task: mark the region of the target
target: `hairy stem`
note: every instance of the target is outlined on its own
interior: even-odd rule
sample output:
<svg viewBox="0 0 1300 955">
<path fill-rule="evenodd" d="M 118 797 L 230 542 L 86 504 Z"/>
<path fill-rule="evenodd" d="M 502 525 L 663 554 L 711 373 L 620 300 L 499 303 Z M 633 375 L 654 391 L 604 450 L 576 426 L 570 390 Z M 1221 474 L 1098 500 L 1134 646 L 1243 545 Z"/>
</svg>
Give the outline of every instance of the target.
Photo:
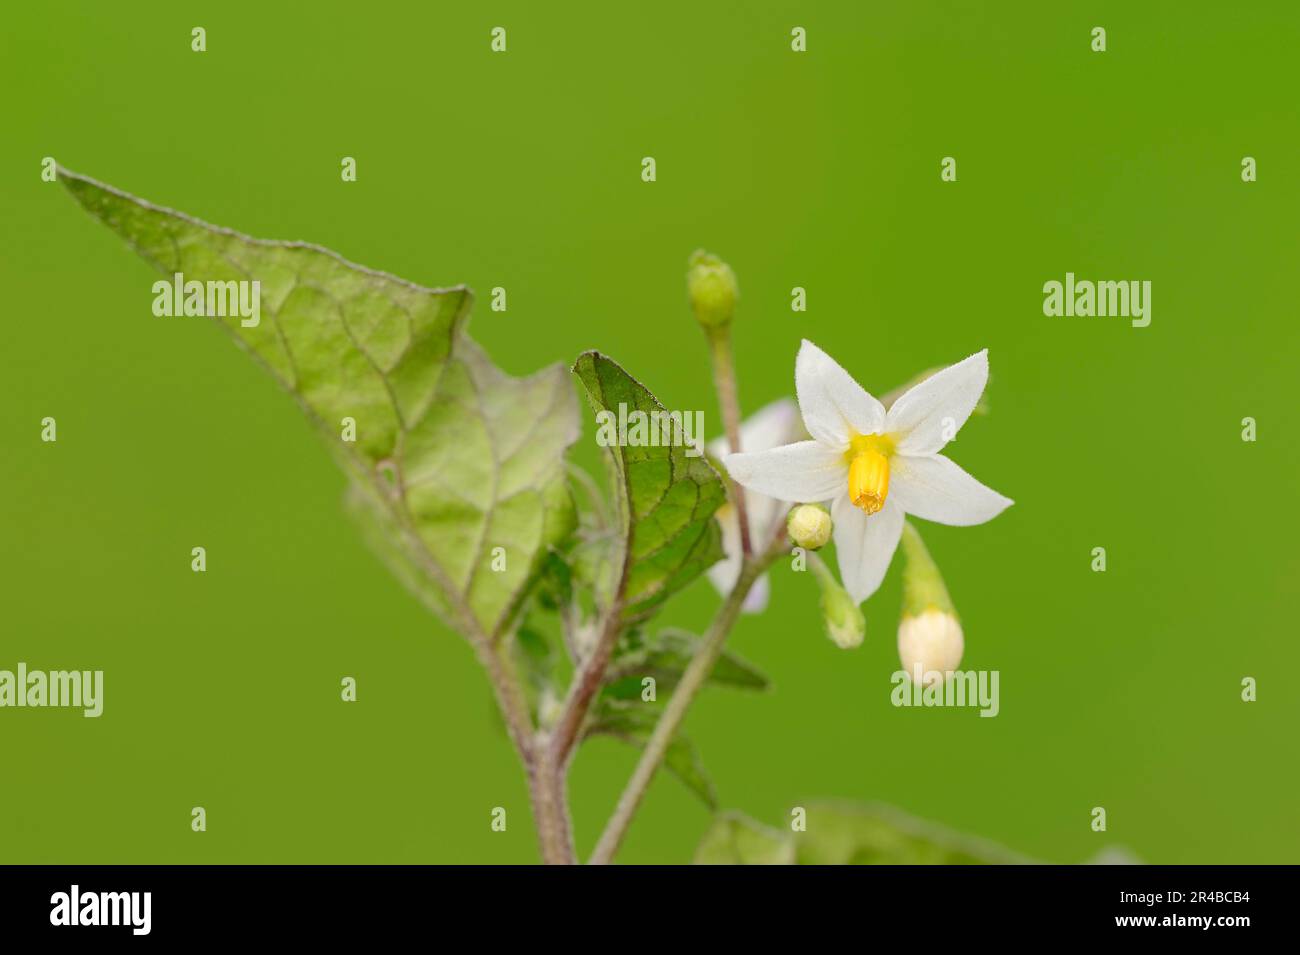
<svg viewBox="0 0 1300 955">
<path fill-rule="evenodd" d="M 485 669 L 510 736 L 527 770 L 532 766 L 534 745 L 532 723 L 521 687 L 513 668 L 499 646 L 485 639 L 475 639 L 473 643 L 480 661 Z"/>
<path fill-rule="evenodd" d="M 543 752 L 528 769 L 530 799 L 543 860 L 547 864 L 576 864 L 576 855 L 573 845 L 572 828 L 567 805 L 567 791 L 564 768 L 555 765 L 551 758 Z"/>
<path fill-rule="evenodd" d="M 785 540 L 784 525 L 781 524 L 769 547 L 762 555 L 747 557 L 735 585 L 712 622 L 699 648 L 689 664 L 657 723 L 605 829 L 601 835 L 590 859 L 590 864 L 608 864 L 616 853 L 645 794 L 689 708 L 710 674 L 739 615 L 745 599 L 756 580 L 784 550 Z"/>
<path fill-rule="evenodd" d="M 733 454 L 742 451 L 740 439 L 740 416 L 729 326 L 708 331 L 708 336 L 715 383 L 729 449 Z M 742 553 L 746 556 L 753 554 L 745 499 L 741 490 L 733 480 L 727 476 L 729 497 L 735 509 L 740 531 Z"/>
<path fill-rule="evenodd" d="M 472 642 L 487 673 L 509 734 L 524 767 L 531 805 L 543 861 L 550 864 L 572 864 L 575 859 L 563 777 L 534 733 L 527 703 L 517 674 L 507 653 L 508 643 L 496 643 L 480 637 Z"/>
<path fill-rule="evenodd" d="M 560 716 L 551 735 L 547 756 L 560 771 L 564 771 L 572 754 L 591 703 L 600 688 L 622 625 L 622 604 L 616 600 L 605 612 L 596 642 L 589 655 L 581 664 L 572 682 Z"/>
</svg>

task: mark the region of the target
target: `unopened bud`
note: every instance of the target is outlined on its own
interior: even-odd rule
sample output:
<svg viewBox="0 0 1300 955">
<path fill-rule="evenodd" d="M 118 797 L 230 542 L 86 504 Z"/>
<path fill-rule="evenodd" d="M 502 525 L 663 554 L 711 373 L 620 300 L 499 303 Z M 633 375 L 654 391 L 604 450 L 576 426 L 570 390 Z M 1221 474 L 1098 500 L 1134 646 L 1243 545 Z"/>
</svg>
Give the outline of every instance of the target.
<svg viewBox="0 0 1300 955">
<path fill-rule="evenodd" d="M 865 618 L 860 608 L 817 555 L 809 555 L 809 566 L 813 569 L 821 589 L 821 609 L 828 636 L 840 649 L 851 649 L 862 645 L 865 635 Z"/>
<path fill-rule="evenodd" d="M 787 521 L 788 533 L 795 544 L 807 550 L 817 550 L 824 546 L 830 538 L 833 527 L 831 516 L 825 508 L 814 504 L 804 504 L 796 507 L 790 512 Z"/>
<path fill-rule="evenodd" d="M 946 674 L 957 669 L 963 655 L 964 639 L 961 627 L 954 614 L 936 609 L 930 609 L 917 616 L 903 616 L 898 633 L 898 645 L 900 660 L 904 671 L 924 685 L 941 682 Z"/>
<path fill-rule="evenodd" d="M 956 669 L 960 664 L 964 649 L 964 635 L 940 572 L 916 530 L 910 523 L 905 523 L 901 542 L 905 560 L 903 576 L 903 608 L 898 634 L 898 646 L 901 665 L 910 677 L 927 685 L 941 681 L 945 674 Z"/>
<path fill-rule="evenodd" d="M 739 293 L 735 276 L 730 267 L 716 256 L 698 249 L 689 259 L 687 281 L 690 300 L 697 319 L 706 329 L 719 329 L 730 323 Z"/>
</svg>

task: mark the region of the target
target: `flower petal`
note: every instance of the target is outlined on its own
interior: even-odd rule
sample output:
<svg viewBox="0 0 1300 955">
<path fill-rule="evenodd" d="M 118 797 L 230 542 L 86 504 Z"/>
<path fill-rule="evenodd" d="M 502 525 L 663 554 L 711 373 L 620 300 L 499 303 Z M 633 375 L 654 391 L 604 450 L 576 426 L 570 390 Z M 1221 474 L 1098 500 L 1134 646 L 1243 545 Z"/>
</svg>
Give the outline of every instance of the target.
<svg viewBox="0 0 1300 955">
<path fill-rule="evenodd" d="M 966 422 L 983 393 L 988 377 L 987 348 L 939 372 L 911 388 L 894 402 L 887 414 L 885 428 L 887 433 L 899 435 L 897 448 L 900 453 L 911 455 L 928 455 L 939 452 Z"/>
<path fill-rule="evenodd" d="M 743 490 L 750 529 L 750 538 L 756 548 L 768 540 L 776 519 L 783 519 L 789 508 L 789 504 L 753 491 Z"/>
<path fill-rule="evenodd" d="M 740 424 L 740 441 L 742 450 L 748 452 L 765 451 L 806 438 L 797 405 L 792 399 L 783 398 L 769 403 Z M 782 503 L 765 495 L 754 492 L 745 492 L 746 511 L 749 517 L 751 540 L 765 540 L 777 514 L 785 509 Z M 724 435 L 709 443 L 707 453 L 715 459 L 722 459 L 728 454 L 728 441 Z M 738 527 L 732 518 L 733 526 Z"/>
<path fill-rule="evenodd" d="M 769 599 L 770 588 L 768 575 L 763 573 L 754 583 L 750 591 L 742 604 L 741 611 L 747 614 L 756 614 L 761 613 L 766 609 Z"/>
<path fill-rule="evenodd" d="M 892 493 L 882 510 L 869 517 L 860 509 L 850 503 L 846 494 L 836 498 L 832 508 L 835 541 L 842 583 L 849 594 L 857 603 L 861 603 L 879 589 L 900 539 L 903 525 L 903 510 L 894 503 Z"/>
<path fill-rule="evenodd" d="M 708 568 L 707 575 L 714 588 L 724 597 L 730 594 L 740 576 L 742 568 L 742 558 L 739 525 L 735 509 L 728 503 L 714 513 L 720 526 L 724 557 Z M 760 613 L 767 607 L 769 584 L 766 573 L 757 579 L 741 607 L 743 613 Z M 751 499 L 757 495 L 747 495 L 747 501 Z M 751 527 L 755 524 L 751 517 Z M 764 501 L 771 500 L 764 497 Z"/>
<path fill-rule="evenodd" d="M 788 397 L 767 404 L 740 424 L 741 451 L 761 451 L 799 441 L 807 437 L 803 430 L 797 403 Z"/>
<path fill-rule="evenodd" d="M 843 491 L 847 484 L 847 466 L 841 453 L 829 449 L 816 441 L 805 441 L 761 452 L 733 454 L 727 456 L 723 462 L 732 479 L 744 487 L 782 501 L 807 503 L 824 501 Z"/>
<path fill-rule="evenodd" d="M 713 514 L 721 530 L 721 541 L 724 557 L 712 565 L 707 571 L 707 575 L 714 586 L 724 598 L 729 594 L 741 572 L 742 558 L 739 524 L 735 507 L 727 501 Z"/>
<path fill-rule="evenodd" d="M 891 480 L 888 500 L 897 502 L 901 509 L 920 518 L 954 526 L 968 526 L 986 522 L 999 514 L 1014 502 L 982 484 L 944 455 L 913 457 L 899 454 L 891 460 Z"/>
<path fill-rule="evenodd" d="M 811 342 L 804 339 L 796 360 L 796 387 L 800 410 L 809 433 L 815 439 L 841 452 L 847 449 L 849 440 L 854 433 L 862 435 L 880 433 L 885 422 L 885 411 L 882 404 L 867 392 L 834 360 Z"/>
<path fill-rule="evenodd" d="M 799 416 L 797 404 L 791 398 L 783 398 L 765 405 L 740 424 L 740 443 L 742 452 L 764 451 L 805 438 Z M 729 446 L 725 435 L 712 440 L 707 447 L 708 454 L 720 459 L 730 452 Z"/>
</svg>

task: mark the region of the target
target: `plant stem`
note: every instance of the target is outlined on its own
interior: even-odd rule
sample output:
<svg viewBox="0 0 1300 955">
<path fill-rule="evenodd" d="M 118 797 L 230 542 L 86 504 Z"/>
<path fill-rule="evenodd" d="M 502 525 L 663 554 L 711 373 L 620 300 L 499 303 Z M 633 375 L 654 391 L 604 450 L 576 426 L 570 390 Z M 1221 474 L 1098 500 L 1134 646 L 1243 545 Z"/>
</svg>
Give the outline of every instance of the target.
<svg viewBox="0 0 1300 955">
<path fill-rule="evenodd" d="M 601 630 L 588 658 L 583 661 L 574 677 L 560 717 L 552 733 L 547 750 L 548 759 L 563 773 L 573 751 L 592 701 L 600 688 L 622 624 L 622 603 L 616 600 L 605 612 L 601 625 Z"/>
<path fill-rule="evenodd" d="M 576 859 L 566 801 L 563 774 L 558 772 L 545 747 L 534 733 L 528 707 L 512 664 L 503 645 L 479 636 L 472 642 L 486 671 L 511 739 L 524 767 L 531 805 L 543 860 L 549 864 L 572 864 Z"/>
<path fill-rule="evenodd" d="M 732 453 L 741 452 L 740 431 L 740 416 L 729 325 L 707 331 L 716 389 L 729 448 Z M 729 497 L 735 509 L 740 531 L 742 553 L 747 557 L 753 553 L 745 499 L 739 486 L 728 476 Z"/>
<path fill-rule="evenodd" d="M 838 587 L 838 582 L 832 572 L 827 566 L 818 553 L 810 550 L 807 554 L 808 564 L 818 581 L 823 587 L 827 585 Z"/>
<path fill-rule="evenodd" d="M 532 723 L 525 700 L 516 675 L 499 647 L 486 638 L 477 638 L 472 641 L 477 654 L 486 671 L 509 734 L 527 770 L 533 763 L 533 740 Z"/>
<path fill-rule="evenodd" d="M 549 756 L 539 752 L 538 758 L 528 769 L 530 799 L 543 860 L 547 864 L 576 864 L 576 854 L 573 846 L 572 829 L 567 806 L 567 791 L 564 768 L 556 766 Z"/>
<path fill-rule="evenodd" d="M 645 794 L 691 704 L 709 676 L 739 615 L 745 599 L 756 580 L 784 550 L 785 541 L 784 522 L 779 522 L 778 530 L 765 553 L 757 557 L 746 557 L 735 585 L 715 617 L 700 647 L 690 662 L 644 748 L 640 759 L 620 798 L 618 803 L 590 858 L 590 864 L 608 864 L 616 853 Z"/>
</svg>

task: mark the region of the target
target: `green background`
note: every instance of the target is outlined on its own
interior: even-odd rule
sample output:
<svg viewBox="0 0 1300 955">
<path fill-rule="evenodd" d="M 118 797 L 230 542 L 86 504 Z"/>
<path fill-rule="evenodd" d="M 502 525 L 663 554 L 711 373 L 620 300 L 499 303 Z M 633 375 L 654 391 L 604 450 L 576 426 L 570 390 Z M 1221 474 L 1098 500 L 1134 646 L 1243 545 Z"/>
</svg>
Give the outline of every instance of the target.
<svg viewBox="0 0 1300 955">
<path fill-rule="evenodd" d="M 429 285 L 468 283 L 480 293 L 471 332 L 514 374 L 597 347 L 624 363 L 672 408 L 705 408 L 711 434 L 718 430 L 703 341 L 686 308 L 683 277 L 689 251 L 703 245 L 732 262 L 744 293 L 735 333 L 745 408 L 790 394 L 798 340 L 811 337 L 879 394 L 923 369 L 990 348 L 992 416 L 974 419 L 950 451 L 965 468 L 1018 503 L 993 523 L 975 528 L 922 527 L 965 623 L 967 668 L 1001 671 L 1001 715 L 891 707 L 899 566 L 866 608 L 869 639 L 858 652 L 840 652 L 821 634 L 813 579 L 778 566 L 769 613 L 741 621 L 731 645 L 774 677 L 771 695 L 709 691 L 687 721 L 725 804 L 777 825 L 805 798 L 879 799 L 1047 860 L 1075 862 L 1118 844 L 1153 862 L 1296 862 L 1297 556 L 1296 258 L 1300 135 L 1294 121 L 1300 10 L 1282 5 L 669 2 L 647 4 L 130 4 L 17 5 L 8 11 L 0 68 L 6 104 L 0 167 L 0 279 L 5 295 L 0 387 L 0 665 L 105 670 L 105 716 L 92 721 L 71 710 L 0 710 L 0 862 L 536 861 L 524 782 L 469 647 L 426 615 L 367 550 L 339 507 L 345 480 L 292 402 L 211 323 L 151 316 L 151 269 L 39 172 L 43 156 L 142 196 L 257 236 L 317 241 L 353 260 Z M 626 862 L 686 861 L 709 816 L 674 778 L 658 778 L 620 856 Z M 1043 317 L 1041 286 L 1070 270 L 1082 278 L 1152 280 L 1153 322 Z M 589 850 L 636 757 L 615 741 L 594 741 L 578 755 L 571 785 L 579 850 Z M 702 628 L 719 599 L 703 580 L 674 601 L 662 621 Z M 578 459 L 600 468 L 589 421 Z M 507 287 L 509 312 L 490 312 L 486 291 Z M 489 29 L 507 27 L 509 52 L 489 52 Z M 339 702 L 342 676 L 359 679 L 359 702 Z M 340 182 L 340 157 L 357 157 L 359 182 Z M 38 440 L 43 416 L 58 418 L 58 443 Z M 939 181 L 941 157 L 957 157 L 958 182 Z M 491 807 L 508 808 L 508 832 L 490 832 Z M 1242 156 L 1259 160 L 1259 182 L 1240 181 Z M 793 25 L 808 29 L 808 53 L 790 52 Z M 208 548 L 208 573 L 189 570 L 194 545 Z M 1244 675 L 1259 680 L 1259 702 L 1239 700 Z M 1109 832 L 1090 831 L 1091 807 L 1107 808 Z M 190 52 L 190 29 L 207 28 L 208 52 Z M 789 310 L 794 285 L 808 288 L 808 312 Z M 190 832 L 194 805 L 207 807 L 208 832 Z M 1108 29 L 1108 52 L 1089 50 L 1095 25 Z M 1108 548 L 1108 572 L 1090 572 L 1095 546 Z M 639 179 L 645 155 L 658 159 L 658 182 Z M 1245 415 L 1258 419 L 1259 441 L 1240 440 Z"/>
</svg>

